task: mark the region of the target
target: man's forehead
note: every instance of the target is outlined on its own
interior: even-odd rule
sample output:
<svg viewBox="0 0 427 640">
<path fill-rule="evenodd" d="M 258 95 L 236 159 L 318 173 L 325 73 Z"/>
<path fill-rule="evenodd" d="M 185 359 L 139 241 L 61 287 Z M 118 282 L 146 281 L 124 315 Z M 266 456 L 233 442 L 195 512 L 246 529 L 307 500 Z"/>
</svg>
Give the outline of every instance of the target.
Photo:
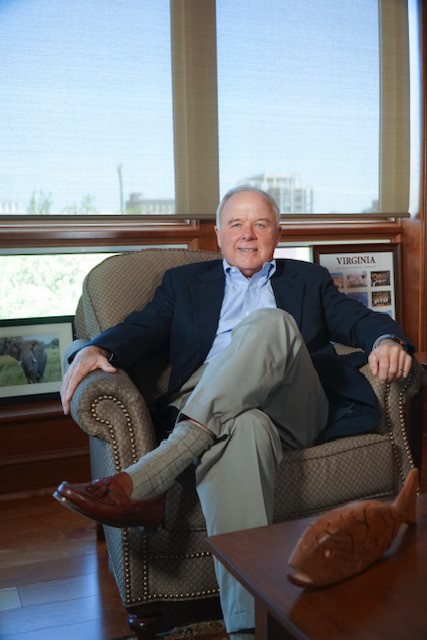
<svg viewBox="0 0 427 640">
<path fill-rule="evenodd" d="M 274 216 L 274 214 L 269 203 L 257 194 L 255 194 L 248 192 L 242 192 L 231 197 L 224 205 L 222 213 L 228 218 L 240 218 L 249 216 L 253 217 L 269 219 Z"/>
<path fill-rule="evenodd" d="M 268 201 L 260 194 L 256 192 L 248 190 L 249 191 L 243 191 L 233 194 L 224 205 L 224 208 L 228 207 L 232 208 L 237 207 L 251 207 L 253 206 L 270 208 Z"/>
</svg>

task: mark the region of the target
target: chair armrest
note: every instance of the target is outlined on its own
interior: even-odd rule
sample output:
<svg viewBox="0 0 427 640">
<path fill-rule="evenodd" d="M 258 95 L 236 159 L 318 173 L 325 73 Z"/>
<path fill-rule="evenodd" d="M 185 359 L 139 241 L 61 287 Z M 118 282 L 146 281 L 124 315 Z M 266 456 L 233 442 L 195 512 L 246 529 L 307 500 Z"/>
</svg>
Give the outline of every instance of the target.
<svg viewBox="0 0 427 640">
<path fill-rule="evenodd" d="M 411 435 L 409 431 L 408 418 L 411 412 L 407 409 L 408 402 L 419 393 L 424 375 L 424 368 L 413 358 L 410 374 L 405 380 L 397 380 L 387 384 L 381 384 L 371 372 L 368 363 L 360 369 L 368 380 L 374 390 L 379 402 L 382 418 L 378 428 L 379 433 L 388 434 L 399 472 L 401 484 L 403 482 L 410 469 L 415 466 L 414 455 L 418 460 L 421 456 L 422 440 L 422 434 L 414 433 L 417 429 L 422 429 L 422 425 L 416 424 L 411 425 Z M 337 343 L 335 347 L 338 354 L 343 355 L 360 350 Z M 409 434 L 413 443 L 414 451 L 410 447 Z"/>
<path fill-rule="evenodd" d="M 378 378 L 372 374 L 368 364 L 364 365 L 360 370 L 365 376 L 373 388 L 378 399 L 382 410 L 386 411 L 388 406 L 396 407 L 396 403 L 401 403 L 406 404 L 407 400 L 418 393 L 422 383 L 423 373 L 423 367 L 413 358 L 412 366 L 408 377 L 403 380 L 395 380 L 391 383 L 384 384 L 379 382 Z"/>
<path fill-rule="evenodd" d="M 409 400 L 419 392 L 424 374 L 423 368 L 414 358 L 409 376 L 404 380 L 396 380 L 391 383 L 382 384 L 371 372 L 368 364 L 360 369 L 369 381 L 375 392 L 379 401 L 382 417 L 378 432 L 389 435 L 402 480 L 414 465 L 413 457 L 408 437 L 408 430 L 406 406 Z"/>
<path fill-rule="evenodd" d="M 412 367 L 408 378 L 404 380 L 396 380 L 389 384 L 383 384 L 378 381 L 377 377 L 372 374 L 368 364 L 365 364 L 360 370 L 365 376 L 371 385 L 378 399 L 383 415 L 390 409 L 395 414 L 396 407 L 400 407 L 402 404 L 406 404 L 407 400 L 416 395 L 421 387 L 424 373 L 423 367 L 413 357 Z M 362 350 L 360 349 L 337 343 L 334 346 L 338 354 L 342 356 Z M 382 430 L 385 433 L 388 427 Z"/>
<path fill-rule="evenodd" d="M 122 465 L 127 465 L 132 463 L 157 445 L 153 424 L 146 402 L 124 370 L 119 369 L 114 373 L 108 373 L 98 370 L 91 373 L 78 385 L 70 404 L 70 412 L 73 419 L 86 433 L 111 445 L 114 455 L 119 455 Z"/>
</svg>

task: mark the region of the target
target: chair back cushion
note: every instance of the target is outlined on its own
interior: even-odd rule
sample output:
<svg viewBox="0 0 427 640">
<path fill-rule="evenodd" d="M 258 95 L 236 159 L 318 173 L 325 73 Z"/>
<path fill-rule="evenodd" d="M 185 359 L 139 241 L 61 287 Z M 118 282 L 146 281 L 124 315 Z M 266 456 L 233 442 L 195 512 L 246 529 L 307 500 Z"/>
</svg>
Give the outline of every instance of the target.
<svg viewBox="0 0 427 640">
<path fill-rule="evenodd" d="M 82 296 L 77 309 L 75 322 L 77 337 L 91 339 L 104 330 L 120 322 L 131 312 L 143 308 L 152 298 L 155 290 L 160 283 L 165 271 L 170 268 L 193 262 L 207 261 L 219 258 L 220 254 L 209 251 L 174 248 L 152 248 L 108 257 L 91 270 L 84 280 Z"/>
<path fill-rule="evenodd" d="M 91 270 L 84 280 L 82 295 L 78 304 L 75 319 L 76 337 L 88 340 L 95 337 L 104 330 L 119 323 L 131 312 L 142 309 L 153 297 L 155 290 L 159 285 L 167 269 L 194 262 L 207 261 L 220 258 L 221 254 L 209 251 L 174 248 L 150 248 L 136 252 L 120 254 L 107 258 Z M 148 405 L 167 390 L 170 371 L 169 354 L 160 352 L 135 365 L 128 373 Z"/>
</svg>

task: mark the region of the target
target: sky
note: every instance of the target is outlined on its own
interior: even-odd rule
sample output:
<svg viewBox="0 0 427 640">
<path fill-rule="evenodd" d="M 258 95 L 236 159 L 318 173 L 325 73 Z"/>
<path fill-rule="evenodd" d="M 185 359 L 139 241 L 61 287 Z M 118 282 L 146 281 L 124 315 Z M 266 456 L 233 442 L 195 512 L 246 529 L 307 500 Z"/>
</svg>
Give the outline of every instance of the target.
<svg viewBox="0 0 427 640">
<path fill-rule="evenodd" d="M 120 213 L 119 166 L 125 199 L 134 191 L 147 198 L 174 198 L 174 183 L 169 0 L 0 0 L 0 202 L 18 202 L 21 211 L 25 211 L 33 193 L 50 196 L 56 213 L 78 206 L 90 195 L 99 213 Z M 222 193 L 237 182 L 260 173 L 298 174 L 302 185 L 313 188 L 315 212 L 357 212 L 369 207 L 378 196 L 379 83 L 377 1 L 369 0 L 217 0 L 220 185 Z"/>
</svg>

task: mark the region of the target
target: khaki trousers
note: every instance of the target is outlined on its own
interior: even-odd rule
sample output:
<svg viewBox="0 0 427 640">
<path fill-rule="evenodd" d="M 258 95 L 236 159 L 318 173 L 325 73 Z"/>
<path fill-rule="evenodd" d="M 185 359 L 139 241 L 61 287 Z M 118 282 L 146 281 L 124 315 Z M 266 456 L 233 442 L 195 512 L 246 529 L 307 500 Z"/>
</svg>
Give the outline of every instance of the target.
<svg viewBox="0 0 427 640">
<path fill-rule="evenodd" d="M 209 535 L 213 535 L 271 524 L 273 516 L 273 503 L 276 469 L 282 458 L 283 448 L 303 448 L 311 445 L 320 431 L 326 424 L 328 412 L 327 400 L 298 328 L 292 316 L 280 309 L 262 309 L 252 313 L 234 328 L 230 345 L 210 363 L 200 368 L 183 387 L 172 403 L 183 413 L 204 425 L 217 436 L 218 441 L 202 455 L 196 467 L 197 488 Z M 227 572 L 219 562 L 214 561 L 225 623 L 228 632 L 254 627 L 254 604 L 252 596 Z"/>
</svg>

